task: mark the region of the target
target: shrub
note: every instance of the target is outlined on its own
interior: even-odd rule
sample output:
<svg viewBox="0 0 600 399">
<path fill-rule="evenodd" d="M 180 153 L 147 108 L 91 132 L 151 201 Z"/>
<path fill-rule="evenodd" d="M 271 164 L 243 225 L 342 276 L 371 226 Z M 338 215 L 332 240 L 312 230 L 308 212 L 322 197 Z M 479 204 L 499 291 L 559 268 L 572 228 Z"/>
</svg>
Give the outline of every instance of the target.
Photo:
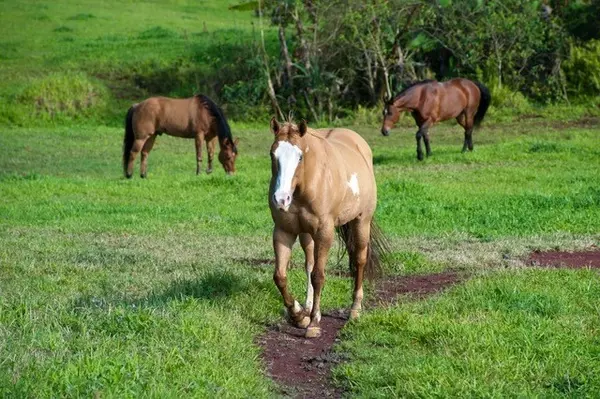
<svg viewBox="0 0 600 399">
<path fill-rule="evenodd" d="M 106 87 L 97 81 L 91 79 L 83 73 L 53 73 L 41 78 L 31 80 L 16 97 L 14 102 L 17 107 L 28 111 L 29 115 L 43 120 L 62 119 L 72 119 L 87 118 L 100 115 L 106 111 L 110 96 Z"/>
<path fill-rule="evenodd" d="M 570 51 L 570 56 L 563 64 L 564 69 L 568 85 L 569 92 L 579 95 L 587 95 L 594 96 L 600 94 L 600 40 L 592 40 L 582 45 L 571 44 Z"/>
</svg>

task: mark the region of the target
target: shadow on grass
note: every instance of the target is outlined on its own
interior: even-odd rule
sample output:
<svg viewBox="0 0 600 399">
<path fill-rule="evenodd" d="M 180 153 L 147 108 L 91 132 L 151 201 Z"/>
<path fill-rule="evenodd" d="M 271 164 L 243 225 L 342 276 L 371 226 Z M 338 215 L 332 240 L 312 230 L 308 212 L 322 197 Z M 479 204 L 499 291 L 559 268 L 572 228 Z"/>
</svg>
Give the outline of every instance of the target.
<svg viewBox="0 0 600 399">
<path fill-rule="evenodd" d="M 172 282 L 168 288 L 162 293 L 153 293 L 144 301 L 149 304 L 165 303 L 174 299 L 181 300 L 192 298 L 203 300 L 217 300 L 233 296 L 249 289 L 250 282 L 229 271 L 214 271 L 194 280 L 179 280 Z"/>
<path fill-rule="evenodd" d="M 377 155 L 373 157 L 373 164 L 376 165 L 387 165 L 399 163 L 403 160 L 402 159 L 401 157 L 397 155 Z"/>
<path fill-rule="evenodd" d="M 271 280 L 267 280 L 240 275 L 227 270 L 213 271 L 195 279 L 181 279 L 171 282 L 165 290 L 152 290 L 147 297 L 139 299 L 132 299 L 120 297 L 107 293 L 102 296 L 84 296 L 77 299 L 73 302 L 73 309 L 79 312 L 89 310 L 97 309 L 107 310 L 111 308 L 122 307 L 142 309 L 147 308 L 159 308 L 170 302 L 177 301 L 184 301 L 190 299 L 195 299 L 203 301 L 216 302 L 233 298 L 238 295 L 252 291 L 270 290 Z"/>
</svg>

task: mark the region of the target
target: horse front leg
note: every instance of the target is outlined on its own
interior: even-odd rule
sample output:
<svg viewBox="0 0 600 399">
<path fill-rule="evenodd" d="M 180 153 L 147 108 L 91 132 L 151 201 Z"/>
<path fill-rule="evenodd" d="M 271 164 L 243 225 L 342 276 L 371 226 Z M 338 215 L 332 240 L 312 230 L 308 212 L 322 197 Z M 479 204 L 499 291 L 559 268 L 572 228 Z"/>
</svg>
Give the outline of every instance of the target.
<svg viewBox="0 0 600 399">
<path fill-rule="evenodd" d="M 314 298 L 313 307 L 311 313 L 310 322 L 305 333 L 305 338 L 315 338 L 321 335 L 320 323 L 321 319 L 320 302 L 322 289 L 325 281 L 325 268 L 328 256 L 334 237 L 334 233 L 333 222 L 329 225 L 321 227 L 317 233 L 313 238 L 315 243 L 315 264 L 311 274 L 311 280 L 314 291 Z"/>
<path fill-rule="evenodd" d="M 297 237 L 295 234 L 291 234 L 281 229 L 275 227 L 273 234 L 273 243 L 275 255 L 275 270 L 273 279 L 281 294 L 290 320 L 299 327 L 305 328 L 309 325 L 310 320 L 303 308 L 292 296 L 288 289 L 287 282 L 287 269 L 291 256 L 292 247 Z"/>
<path fill-rule="evenodd" d="M 216 136 L 211 139 L 207 140 L 207 144 L 208 161 L 208 165 L 206 171 L 207 175 L 208 174 L 212 173 L 212 165 L 214 156 L 216 141 L 217 143 L 218 137 Z"/>
<path fill-rule="evenodd" d="M 198 175 L 201 173 L 202 163 L 202 149 L 204 138 L 204 134 L 200 133 L 197 133 L 195 137 L 196 157 L 197 168 L 196 171 L 196 175 Z"/>
<path fill-rule="evenodd" d="M 314 266 L 314 242 L 310 234 L 304 233 L 300 235 L 300 242 L 305 254 L 305 268 L 307 279 L 305 310 L 306 312 L 310 313 L 312 312 L 314 297 L 314 289 L 312 285 L 311 276 Z"/>
</svg>

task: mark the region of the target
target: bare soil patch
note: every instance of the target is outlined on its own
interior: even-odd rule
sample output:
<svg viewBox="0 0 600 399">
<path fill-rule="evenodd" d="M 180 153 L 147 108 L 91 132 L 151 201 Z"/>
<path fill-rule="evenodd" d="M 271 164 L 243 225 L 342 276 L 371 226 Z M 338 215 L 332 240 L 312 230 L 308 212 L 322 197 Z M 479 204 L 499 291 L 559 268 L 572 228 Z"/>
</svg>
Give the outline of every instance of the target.
<svg viewBox="0 0 600 399">
<path fill-rule="evenodd" d="M 535 252 L 530 255 L 526 262 L 526 264 L 533 266 L 565 268 L 577 269 L 580 268 L 600 268 L 600 249 L 596 247 L 588 251 L 576 252 L 563 252 L 559 251 L 539 252 Z"/>
<path fill-rule="evenodd" d="M 341 355 L 332 352 L 332 347 L 338 340 L 338 333 L 348 319 L 348 310 L 338 310 L 324 315 L 321 321 L 322 336 L 315 339 L 304 339 L 304 330 L 285 324 L 274 326 L 259 338 L 259 343 L 263 349 L 262 357 L 269 374 L 280 386 L 283 394 L 297 398 L 314 398 L 319 397 L 338 398 L 342 396 L 343 391 L 333 385 L 331 379 L 331 368 L 345 359 Z M 466 275 L 453 271 L 441 273 L 400 277 L 393 277 L 376 282 L 373 298 L 366 303 L 368 307 L 389 305 L 397 301 L 399 296 L 404 295 L 420 298 L 438 291 L 465 280 Z"/>
</svg>

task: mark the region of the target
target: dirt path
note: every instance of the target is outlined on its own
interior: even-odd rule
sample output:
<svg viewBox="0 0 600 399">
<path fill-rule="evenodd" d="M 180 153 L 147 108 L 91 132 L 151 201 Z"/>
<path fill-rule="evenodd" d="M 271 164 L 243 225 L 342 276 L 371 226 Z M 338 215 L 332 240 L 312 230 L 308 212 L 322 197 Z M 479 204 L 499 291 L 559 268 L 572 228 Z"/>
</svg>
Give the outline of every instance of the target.
<svg viewBox="0 0 600 399">
<path fill-rule="evenodd" d="M 600 248 L 595 247 L 588 251 L 578 252 L 561 252 L 557 251 L 541 252 L 535 252 L 530 255 L 526 262 L 526 264 L 533 266 L 568 268 L 600 268 Z"/>
<path fill-rule="evenodd" d="M 348 318 L 347 311 L 336 311 L 324 315 L 321 322 L 322 336 L 316 339 L 304 339 L 304 329 L 295 328 L 285 323 L 272 328 L 259 338 L 259 342 L 263 349 L 263 360 L 267 367 L 269 375 L 279 384 L 284 395 L 299 398 L 307 398 L 326 397 L 337 398 L 342 396 L 342 392 L 333 385 L 330 376 L 331 368 L 343 360 L 340 356 L 331 351 L 332 346 L 336 343 L 339 330 L 343 327 Z M 385 306 L 395 302 L 398 296 L 407 294 L 421 297 L 441 290 L 464 280 L 465 276 L 453 271 L 434 274 L 390 278 L 377 282 L 374 297 L 367 305 L 371 308 L 375 306 Z"/>
</svg>

